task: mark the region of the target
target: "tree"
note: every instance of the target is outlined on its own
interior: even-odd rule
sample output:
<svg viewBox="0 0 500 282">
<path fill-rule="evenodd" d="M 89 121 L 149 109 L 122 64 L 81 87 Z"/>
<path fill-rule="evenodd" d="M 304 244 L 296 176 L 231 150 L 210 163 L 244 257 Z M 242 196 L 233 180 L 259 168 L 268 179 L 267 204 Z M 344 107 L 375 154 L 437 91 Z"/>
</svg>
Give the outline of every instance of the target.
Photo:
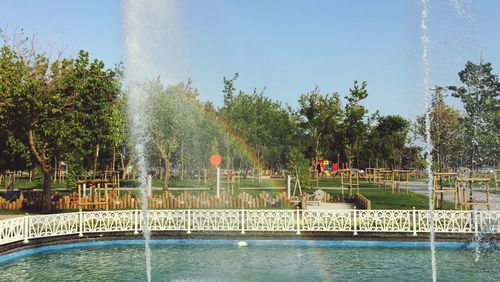
<svg viewBox="0 0 500 282">
<path fill-rule="evenodd" d="M 81 50 L 76 59 L 58 59 L 51 63 L 47 57 L 27 45 L 26 41 L 16 45 L 19 50 L 15 50 L 9 42 L 4 42 L 4 46 L 0 50 L 0 97 L 3 102 L 0 106 L 0 129 L 7 134 L 9 147 L 19 153 L 30 156 L 43 172 L 44 180 L 42 211 L 48 213 L 51 209 L 51 179 L 53 167 L 50 160 L 56 156 L 63 156 L 69 154 L 83 154 L 83 149 L 88 143 L 86 138 L 82 138 L 82 132 L 87 131 L 89 137 L 94 130 L 85 123 L 89 118 L 89 107 L 98 111 L 109 104 L 105 102 L 113 101 L 119 91 L 119 84 L 116 80 L 117 74 L 116 70 L 104 69 L 104 64 L 97 60 L 90 62 L 88 53 Z M 91 105 L 86 104 L 91 100 L 96 101 Z"/>
<path fill-rule="evenodd" d="M 264 96 L 264 90 L 258 93 L 255 89 L 252 94 L 248 94 L 240 90 L 237 95 L 234 94 L 235 88 L 233 84 L 238 75 L 235 75 L 233 79 L 229 80 L 225 79 L 224 98 L 224 106 L 220 109 L 219 114 L 220 120 L 226 124 L 229 132 L 228 137 L 240 143 L 237 147 L 250 149 L 233 156 L 233 164 L 239 164 L 239 169 L 246 168 L 250 165 L 260 168 L 273 168 L 275 169 L 284 168 L 286 156 L 286 148 L 289 143 L 289 136 L 291 125 L 288 111 L 278 102 L 272 100 Z M 240 156 L 245 154 L 251 154 L 251 160 Z M 233 148 L 234 152 L 238 152 L 237 148 Z"/>
<path fill-rule="evenodd" d="M 245 153 L 252 153 L 255 162 L 253 165 L 259 168 L 275 168 L 283 163 L 284 157 L 284 148 L 288 143 L 287 139 L 290 124 L 287 111 L 283 108 L 279 102 L 275 102 L 263 95 L 263 93 L 254 92 L 251 96 L 241 91 L 230 100 L 231 107 L 223 108 L 222 114 L 224 118 L 231 121 L 229 125 L 233 134 L 239 137 L 251 151 Z"/>
<path fill-rule="evenodd" d="M 172 155 L 179 145 L 178 140 L 179 139 L 176 135 L 181 129 L 181 122 L 174 102 L 172 98 L 163 86 L 158 78 L 147 83 L 144 87 L 148 96 L 146 108 L 147 118 L 146 126 L 153 146 L 148 146 L 154 151 L 158 153 L 163 162 L 164 168 L 163 189 L 167 190 L 170 174 Z M 150 153 L 149 155 L 155 157 L 156 153 Z"/>
<path fill-rule="evenodd" d="M 441 87 L 437 86 L 434 89 L 434 94 L 432 98 L 430 113 L 430 133 L 433 146 L 433 160 L 436 160 L 439 170 L 456 166 L 454 157 L 460 149 L 460 142 L 459 138 L 460 134 L 460 115 L 456 110 L 446 104 L 442 93 L 445 89 Z M 418 126 L 417 131 L 423 137 L 425 137 L 425 116 L 421 116 L 417 117 L 417 122 Z"/>
<path fill-rule="evenodd" d="M 500 104 L 499 100 L 500 90 L 500 84 L 498 80 L 498 76 L 493 74 L 491 63 L 485 63 L 481 60 L 480 64 L 475 64 L 469 61 L 466 64 L 464 69 L 458 73 L 460 80 L 465 86 L 449 86 L 448 89 L 452 91 L 452 96 L 458 98 L 462 101 L 466 115 L 463 121 L 466 129 L 466 141 L 468 145 L 469 167 L 471 171 L 485 165 L 497 165 L 498 159 L 500 155 Z"/>
<path fill-rule="evenodd" d="M 146 109 L 147 117 L 147 131 L 150 136 L 149 151 L 151 160 L 156 159 L 158 155 L 163 162 L 164 173 L 163 188 L 167 190 L 172 164 L 176 164 L 182 178 L 190 163 L 199 162 L 199 157 L 200 153 L 195 147 L 201 144 L 197 141 L 201 130 L 199 113 L 203 110 L 197 99 L 198 94 L 191 86 L 190 80 L 187 84 L 182 83 L 164 88 L 159 78 L 145 84 L 145 89 L 148 96 Z"/>
<path fill-rule="evenodd" d="M 392 115 L 378 117 L 377 123 L 370 133 L 368 140 L 372 143 L 374 154 L 377 158 L 387 161 L 387 164 L 393 168 L 401 167 L 402 162 L 402 158 L 405 151 L 405 147 L 407 143 L 407 138 L 409 127 L 409 122 L 400 116 L 393 115 Z"/>
<path fill-rule="evenodd" d="M 326 95 L 321 95 L 319 87 L 316 86 L 314 90 L 304 95 L 301 95 L 299 99 L 299 109 L 296 113 L 300 120 L 299 126 L 302 128 L 304 134 L 309 135 L 308 154 L 313 165 L 315 160 L 319 158 L 321 152 L 320 149 L 320 144 L 325 143 L 334 143 L 335 141 L 331 137 L 341 130 L 341 123 L 343 116 L 340 99 L 338 93 L 330 93 Z M 340 143 L 338 139 L 336 143 Z"/>
<path fill-rule="evenodd" d="M 357 162 L 357 166 L 359 169 L 359 156 L 361 149 L 363 140 L 366 136 L 367 130 L 367 125 L 364 121 L 365 115 L 367 111 L 365 107 L 359 104 L 361 100 L 365 99 L 368 95 L 366 88 L 367 84 L 364 80 L 360 86 L 355 80 L 353 88 L 349 89 L 350 95 L 345 97 L 348 102 L 345 107 L 345 117 L 343 123 L 343 134 L 345 145 L 347 158 L 351 166 L 353 163 L 354 156 L 356 156 Z"/>
<path fill-rule="evenodd" d="M 219 110 L 217 118 L 219 123 L 226 125 L 227 128 L 232 122 L 231 118 L 226 114 L 232 110 L 232 103 L 233 101 L 235 88 L 234 85 L 235 80 L 239 77 L 239 73 L 235 73 L 231 79 L 226 79 L 226 77 L 223 77 L 224 88 L 222 90 L 224 98 L 224 106 Z M 235 138 L 230 131 L 225 131 L 222 137 L 222 143 L 226 152 L 224 157 L 227 168 L 233 168 L 232 158 L 233 160 L 233 153 L 235 149 L 231 141 L 235 139 Z"/>
</svg>

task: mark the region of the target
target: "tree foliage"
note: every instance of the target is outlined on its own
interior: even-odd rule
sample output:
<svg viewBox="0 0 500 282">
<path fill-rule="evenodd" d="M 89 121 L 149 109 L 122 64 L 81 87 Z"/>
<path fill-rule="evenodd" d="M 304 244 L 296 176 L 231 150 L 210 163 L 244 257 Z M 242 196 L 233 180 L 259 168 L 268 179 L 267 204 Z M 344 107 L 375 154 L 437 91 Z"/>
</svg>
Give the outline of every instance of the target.
<svg viewBox="0 0 500 282">
<path fill-rule="evenodd" d="M 7 145 L 14 154 L 20 154 L 29 162 L 33 161 L 42 171 L 44 175 L 43 212 L 49 212 L 51 207 L 50 198 L 52 166 L 51 161 L 54 157 L 66 157 L 70 154 L 76 159 L 85 154 L 85 145 L 89 144 L 88 139 L 98 139 L 106 133 L 101 129 L 103 117 L 101 115 L 116 98 L 120 90 L 120 85 L 117 79 L 117 70 L 105 69 L 104 64 L 99 60 L 90 61 L 88 52 L 80 51 L 76 59 L 57 59 L 52 62 L 42 53 L 38 52 L 28 44 L 21 43 L 15 45 L 16 49 L 9 42 L 5 42 L 0 51 L 0 97 L 3 102 L 0 106 L 0 126 L 2 131 L 7 133 Z"/>
<path fill-rule="evenodd" d="M 497 165 L 500 154 L 500 104 L 499 100 L 500 90 L 500 84 L 498 80 L 498 76 L 492 73 L 492 68 L 491 63 L 484 63 L 481 61 L 478 65 L 468 61 L 463 69 L 458 74 L 463 86 L 449 86 L 448 89 L 452 91 L 452 96 L 458 98 L 462 101 L 466 116 L 463 120 L 466 132 L 466 141 L 468 145 L 469 167 L 473 169 L 488 165 Z"/>
<path fill-rule="evenodd" d="M 460 115 L 458 111 L 445 103 L 443 93 L 444 89 L 440 86 L 436 86 L 433 94 L 430 113 L 430 133 L 433 146 L 433 158 L 437 163 L 437 169 L 442 170 L 447 170 L 457 167 L 458 163 L 455 157 L 461 149 L 460 142 Z M 418 132 L 422 138 L 425 138 L 425 116 L 423 115 L 417 117 Z"/>
</svg>

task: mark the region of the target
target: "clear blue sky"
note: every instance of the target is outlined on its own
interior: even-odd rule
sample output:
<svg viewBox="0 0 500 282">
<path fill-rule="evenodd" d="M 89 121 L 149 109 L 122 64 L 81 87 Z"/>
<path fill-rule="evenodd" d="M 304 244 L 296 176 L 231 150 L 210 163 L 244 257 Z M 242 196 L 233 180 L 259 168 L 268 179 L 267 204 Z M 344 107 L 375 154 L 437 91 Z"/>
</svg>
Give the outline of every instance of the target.
<svg viewBox="0 0 500 282">
<path fill-rule="evenodd" d="M 155 65 L 154 70 L 169 83 L 191 78 L 202 100 L 212 100 L 217 106 L 222 104 L 222 76 L 228 77 L 237 72 L 241 75 L 235 86 L 249 92 L 266 87 L 265 95 L 296 107 L 299 95 L 313 89 L 316 84 L 325 92 L 338 91 L 342 96 L 346 95 L 354 80 L 367 80 L 369 96 L 364 103 L 372 112 L 378 109 L 384 114 L 399 114 L 411 119 L 424 111 L 421 37 L 420 24 L 421 4 L 419 0 L 355 1 L 294 1 L 178 0 L 166 5 L 151 5 L 156 7 L 149 17 L 140 20 L 146 27 L 143 34 L 153 43 L 144 51 L 150 55 L 148 63 Z M 92 56 L 103 60 L 110 66 L 124 60 L 125 53 L 122 2 L 114 0 L 101 1 L 93 0 L 64 1 L 60 0 L 0 0 L 0 27 L 9 34 L 22 27 L 27 35 L 35 34 L 42 48 L 55 51 L 63 49 L 66 55 L 73 56 L 81 49 L 88 50 Z M 429 29 L 431 42 L 430 51 L 431 80 L 433 84 L 449 85 L 457 83 L 457 72 L 462 69 L 466 60 L 478 61 L 482 50 L 486 61 L 492 62 L 495 73 L 500 74 L 500 1 L 476 0 L 431 0 Z M 464 6 L 465 16 L 458 13 L 454 3 Z"/>
</svg>

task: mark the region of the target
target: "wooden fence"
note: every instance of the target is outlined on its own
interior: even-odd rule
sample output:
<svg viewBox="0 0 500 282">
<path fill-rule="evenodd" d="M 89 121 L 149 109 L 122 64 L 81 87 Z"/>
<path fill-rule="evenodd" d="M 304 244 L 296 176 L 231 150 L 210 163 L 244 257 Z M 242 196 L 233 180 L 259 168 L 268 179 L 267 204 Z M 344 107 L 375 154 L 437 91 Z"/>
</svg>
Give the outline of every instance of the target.
<svg viewBox="0 0 500 282">
<path fill-rule="evenodd" d="M 357 192 L 354 198 L 354 202 L 357 208 L 359 209 L 363 209 L 370 210 L 371 208 L 371 202 L 369 199 L 362 195 L 358 193 Z"/>
<path fill-rule="evenodd" d="M 206 209 L 222 209 L 226 208 L 230 209 L 245 208 L 285 208 L 292 207 L 284 191 L 274 193 L 262 192 L 254 196 L 246 192 L 242 192 L 237 195 L 232 195 L 226 191 L 222 191 L 219 198 L 205 191 L 198 193 L 190 193 L 185 191 L 177 195 L 167 191 L 158 195 L 153 195 L 149 197 L 149 209 L 179 209 L 183 208 Z M 141 204 L 141 197 L 132 195 L 131 193 L 123 193 L 120 195 L 113 191 L 109 191 L 107 205 L 109 210 L 120 209 L 133 209 L 140 208 Z M 54 192 L 52 201 L 56 210 L 65 209 L 80 209 L 78 194 L 74 193 L 66 196 L 62 196 Z M 17 210 L 30 203 L 22 196 L 10 203 L 0 197 L 0 209 L 9 210 Z M 341 198 L 333 196 L 326 192 L 322 202 L 340 202 Z M 89 203 L 93 200 L 88 196 L 80 198 L 80 203 Z M 33 199 L 31 204 L 36 205 L 40 203 L 41 198 Z M 105 209 L 105 205 L 101 205 L 99 209 Z"/>
</svg>

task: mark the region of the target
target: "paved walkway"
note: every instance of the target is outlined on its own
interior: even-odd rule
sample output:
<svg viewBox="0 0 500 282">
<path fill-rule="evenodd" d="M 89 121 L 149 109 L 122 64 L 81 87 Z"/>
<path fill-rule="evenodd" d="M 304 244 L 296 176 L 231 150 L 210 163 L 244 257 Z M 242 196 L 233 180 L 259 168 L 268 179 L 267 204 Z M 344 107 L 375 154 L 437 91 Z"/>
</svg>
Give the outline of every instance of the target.
<svg viewBox="0 0 500 282">
<path fill-rule="evenodd" d="M 427 182 L 409 182 L 409 190 L 415 193 L 427 196 L 429 195 L 428 190 Z M 490 192 L 490 210 L 500 210 L 500 195 L 492 194 Z M 444 194 L 444 200 L 450 202 L 454 202 L 453 194 L 445 193 Z M 481 192 L 475 192 L 479 194 L 478 195 L 479 199 L 485 199 L 485 193 Z M 486 209 L 486 207 L 484 206 L 480 206 L 480 209 Z"/>
<path fill-rule="evenodd" d="M 355 208 L 353 207 L 355 206 L 351 203 L 327 203 L 321 202 L 320 205 L 307 205 L 307 210 L 347 210 Z"/>
</svg>

